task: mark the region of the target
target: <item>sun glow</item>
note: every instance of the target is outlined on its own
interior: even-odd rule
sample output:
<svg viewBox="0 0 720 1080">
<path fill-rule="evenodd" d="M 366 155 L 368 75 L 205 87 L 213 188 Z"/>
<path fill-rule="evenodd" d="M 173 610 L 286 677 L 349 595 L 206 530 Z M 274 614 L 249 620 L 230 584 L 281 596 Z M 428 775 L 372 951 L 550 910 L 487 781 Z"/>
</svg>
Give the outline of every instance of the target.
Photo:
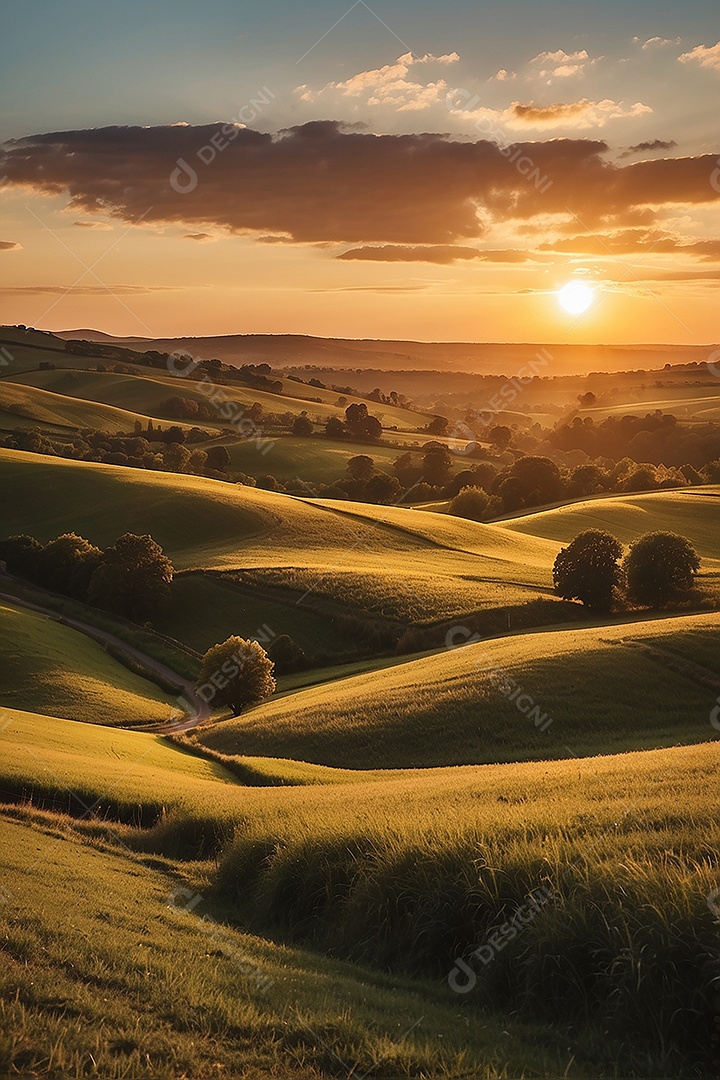
<svg viewBox="0 0 720 1080">
<path fill-rule="evenodd" d="M 576 315 L 581 314 L 588 310 L 594 301 L 594 291 L 589 285 L 580 281 L 572 281 L 559 290 L 558 297 L 560 304 L 568 313 Z"/>
</svg>

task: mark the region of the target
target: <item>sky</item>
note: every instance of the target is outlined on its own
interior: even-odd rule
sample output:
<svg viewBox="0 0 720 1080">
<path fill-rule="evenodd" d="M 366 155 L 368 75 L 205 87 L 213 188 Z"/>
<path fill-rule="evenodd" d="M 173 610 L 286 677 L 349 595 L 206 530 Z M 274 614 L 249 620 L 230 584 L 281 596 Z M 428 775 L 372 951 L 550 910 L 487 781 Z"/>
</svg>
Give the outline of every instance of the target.
<svg viewBox="0 0 720 1080">
<path fill-rule="evenodd" d="M 720 279 L 720 21 L 715 0 L 679 4 L 665 0 L 574 0 L 564 3 L 397 0 L 312 0 L 251 5 L 240 0 L 123 0 L 25 0 L 0 7 L 0 321 L 54 329 L 92 328 L 123 336 L 155 337 L 241 333 L 286 333 L 421 340 L 711 344 L 718 341 L 717 298 Z"/>
</svg>

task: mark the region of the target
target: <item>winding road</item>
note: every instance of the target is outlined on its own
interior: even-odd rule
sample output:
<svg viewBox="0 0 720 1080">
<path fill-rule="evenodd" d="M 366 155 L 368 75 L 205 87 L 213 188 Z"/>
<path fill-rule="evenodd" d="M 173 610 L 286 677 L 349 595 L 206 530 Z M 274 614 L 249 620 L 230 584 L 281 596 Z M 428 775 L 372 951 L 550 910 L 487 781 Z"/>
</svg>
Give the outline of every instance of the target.
<svg viewBox="0 0 720 1080">
<path fill-rule="evenodd" d="M 0 600 L 39 613 L 82 633 L 103 645 L 110 645 L 121 654 L 142 664 L 142 666 L 154 672 L 166 683 L 178 689 L 178 707 L 187 713 L 186 717 L 174 723 L 170 722 L 140 727 L 133 726 L 133 730 L 151 731 L 160 734 L 179 733 L 190 729 L 209 719 L 211 712 L 208 704 L 196 694 L 194 681 L 184 679 L 177 673 L 157 660 L 112 634 L 108 632 L 76 619 L 66 617 L 52 610 L 10 594 L 0 593 Z"/>
</svg>

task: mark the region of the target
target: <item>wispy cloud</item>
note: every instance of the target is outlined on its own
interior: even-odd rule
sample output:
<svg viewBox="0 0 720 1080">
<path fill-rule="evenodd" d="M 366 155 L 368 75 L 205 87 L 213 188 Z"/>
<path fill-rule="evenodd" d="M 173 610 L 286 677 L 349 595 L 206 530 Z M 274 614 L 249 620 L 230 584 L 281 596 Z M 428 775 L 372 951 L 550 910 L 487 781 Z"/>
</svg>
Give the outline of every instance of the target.
<svg viewBox="0 0 720 1080">
<path fill-rule="evenodd" d="M 0 241 L 0 251 L 11 251 L 20 250 L 23 246 L 18 242 L 4 241 Z"/>
<path fill-rule="evenodd" d="M 585 49 L 569 53 L 560 49 L 552 52 L 548 51 L 539 53 L 530 62 L 531 75 L 545 81 L 548 85 L 557 80 L 583 76 L 588 68 L 598 62 L 601 57 L 591 58 Z"/>
<path fill-rule="evenodd" d="M 632 39 L 634 44 L 639 44 L 644 51 L 658 47 L 662 47 L 670 45 L 679 45 L 683 40 L 679 37 L 674 39 L 664 38 L 660 36 L 654 36 L 644 40 L 636 36 Z"/>
</svg>

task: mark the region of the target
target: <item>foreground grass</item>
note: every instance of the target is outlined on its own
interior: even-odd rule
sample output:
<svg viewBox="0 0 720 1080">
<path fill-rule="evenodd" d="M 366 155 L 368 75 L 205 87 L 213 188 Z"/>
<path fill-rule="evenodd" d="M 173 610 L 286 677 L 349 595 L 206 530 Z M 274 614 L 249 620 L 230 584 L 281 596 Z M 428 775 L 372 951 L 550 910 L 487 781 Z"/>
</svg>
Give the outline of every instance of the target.
<svg viewBox="0 0 720 1080">
<path fill-rule="evenodd" d="M 658 621 L 540 633 L 484 641 L 271 700 L 241 716 L 189 735 L 200 744 L 227 755 L 277 756 L 339 768 L 404 768 L 568 757 L 704 741 L 713 734 L 708 719 L 716 694 L 687 674 L 670 667 L 663 653 L 637 649 L 636 642 L 647 639 L 670 649 L 676 636 L 686 650 L 697 632 L 704 649 L 710 640 L 720 644 L 720 614 L 704 614 Z M 453 640 L 462 643 L 469 635 L 460 633 Z"/>
<path fill-rule="evenodd" d="M 100 644 L 49 617 L 0 601 L 0 652 L 3 658 L 0 676 L 0 707 L 22 707 L 32 711 L 52 713 L 63 717 L 107 725 L 135 725 L 166 721 L 177 707 L 172 697 L 153 683 L 135 674 L 109 655 Z"/>
<path fill-rule="evenodd" d="M 57 1044 L 65 1075 L 81 1074 L 69 1051 L 106 1055 L 110 1036 L 118 1063 L 133 1062 L 127 1073 L 98 1069 L 97 1076 L 151 1075 L 163 1054 L 191 1054 L 185 1032 L 203 1054 L 210 1041 L 216 1062 L 251 1046 L 252 1059 L 231 1059 L 261 1072 L 269 1039 L 286 1067 L 268 1075 L 294 1076 L 287 1061 L 330 1075 L 348 1075 L 315 1037 L 300 1038 L 293 1009 L 344 1059 L 370 1067 L 376 1048 L 375 1019 L 384 1008 L 383 1049 L 425 1013 L 424 995 L 457 1018 L 434 1014 L 421 1044 L 401 1041 L 379 1076 L 515 1076 L 549 1076 L 573 1075 L 657 1078 L 704 1075 L 709 1049 L 714 934 L 707 896 L 717 887 L 720 840 L 716 793 L 720 743 L 576 761 L 431 770 L 402 776 L 368 776 L 363 783 L 260 789 L 191 777 L 208 763 L 186 758 L 155 740 L 167 780 L 176 760 L 186 769 L 167 814 L 152 828 L 141 830 L 99 822 L 78 823 L 81 835 L 94 846 L 119 841 L 138 853 L 190 854 L 189 838 L 212 829 L 227 837 L 217 865 L 151 861 L 151 869 L 171 870 L 173 884 L 201 894 L 204 912 L 284 942 L 282 951 L 235 937 L 241 957 L 276 981 L 267 996 L 284 1023 L 258 1015 L 255 997 L 235 970 L 223 981 L 222 961 L 184 913 L 171 915 L 186 936 L 170 939 L 158 899 L 171 891 L 166 881 L 146 892 L 144 871 L 134 862 L 127 886 L 117 869 L 110 875 L 93 847 L 86 871 L 46 862 L 39 876 L 40 840 L 7 843 L 10 887 L 28 871 L 24 897 L 4 938 L 20 972 L 22 1013 L 10 1012 L 9 1027 L 22 1032 L 21 1049 L 39 1061 Z M 291 996 L 296 984 L 287 959 L 298 945 L 407 977 L 433 978 L 436 991 L 415 988 L 414 1011 L 376 996 L 375 987 L 409 987 L 384 976 L 313 961 L 322 999 Z M 552 890 L 551 899 L 486 966 L 470 955 L 543 884 Z M 467 995 L 453 994 L 446 979 L 460 957 L 476 973 L 477 983 Z M 67 778 L 84 766 L 87 783 L 99 797 L 108 779 L 90 768 L 98 746 L 82 764 L 66 753 Z M 363 985 L 358 997 L 345 998 L 329 973 L 344 972 Z M 513 1043 L 496 1042 L 490 1009 L 499 1013 Z M 158 776 L 145 775 L 134 796 L 158 787 Z M 543 1050 L 527 1053 L 524 1039 L 531 1030 Z M 211 1075 L 186 1057 L 186 1076 Z M 198 957 L 187 955 L 186 942 L 199 939 Z M 118 731 L 129 743 L 153 737 Z M 183 1074 L 172 1055 L 168 1077 Z M 467 1053 L 461 1065 L 452 1055 L 461 1044 Z M 101 1025 L 97 1009 L 115 1020 Z M 86 1053 L 82 1065 L 94 1075 Z"/>
<path fill-rule="evenodd" d="M 548 1028 L 493 1016 L 472 1017 L 437 986 L 383 975 L 262 940 L 224 924 L 223 910 L 203 897 L 191 913 L 185 910 L 186 898 L 204 887 L 203 869 L 156 860 L 149 866 L 123 847 L 109 847 L 97 830 L 80 831 L 62 818 L 36 814 L 0 819 L 0 843 L 6 854 L 0 915 L 0 1068 L 4 1075 L 62 1078 L 96 1077 L 105 1080 L 205 1080 L 212 1076 L 314 1080 L 330 1076 L 436 1077 L 561 1076 L 598 1077 L 591 1060 L 574 1064 L 560 1034 Z"/>
</svg>

